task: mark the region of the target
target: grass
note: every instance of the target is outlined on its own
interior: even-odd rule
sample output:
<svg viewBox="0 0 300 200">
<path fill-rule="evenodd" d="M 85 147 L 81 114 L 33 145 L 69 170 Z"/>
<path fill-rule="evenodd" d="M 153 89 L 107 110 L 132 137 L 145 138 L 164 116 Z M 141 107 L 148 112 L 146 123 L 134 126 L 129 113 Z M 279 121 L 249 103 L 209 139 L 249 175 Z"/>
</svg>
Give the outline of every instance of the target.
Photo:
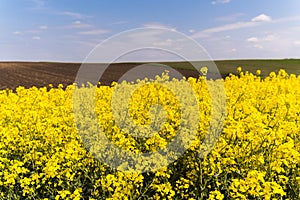
<svg viewBox="0 0 300 200">
<path fill-rule="evenodd" d="M 300 75 L 300 59 L 282 59 L 278 60 L 274 59 L 264 59 L 262 60 L 216 60 L 215 63 L 220 72 L 223 77 L 229 74 L 230 73 L 235 73 L 237 68 L 237 67 L 241 66 L 243 69 L 243 71 L 248 71 L 252 73 L 256 73 L 256 70 L 260 69 L 262 73 L 261 72 L 262 77 L 268 76 L 270 72 L 277 72 L 281 69 L 285 69 L 287 73 L 292 74 Z M 195 70 L 195 69 L 190 63 L 186 62 L 164 62 L 163 64 L 179 69 L 184 69 Z M 208 65 L 208 67 L 210 62 L 205 61 L 203 62 L 195 62 L 197 66 L 202 67 L 200 66 Z"/>
</svg>

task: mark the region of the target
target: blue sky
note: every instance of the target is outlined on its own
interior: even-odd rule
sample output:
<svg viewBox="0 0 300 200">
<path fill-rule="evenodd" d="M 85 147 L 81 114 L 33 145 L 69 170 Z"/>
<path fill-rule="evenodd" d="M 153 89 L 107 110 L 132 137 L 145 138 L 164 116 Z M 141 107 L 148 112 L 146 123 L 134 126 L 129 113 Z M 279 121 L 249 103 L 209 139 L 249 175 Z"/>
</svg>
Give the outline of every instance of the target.
<svg viewBox="0 0 300 200">
<path fill-rule="evenodd" d="M 157 28 L 162 28 L 184 34 L 201 45 L 213 59 L 275 58 L 300 58 L 300 0 L 294 0 L 189 0 L 185 1 L 181 0 L 89 0 L 82 1 L 65 0 L 2 0 L 0 6 L 0 60 L 64 61 L 72 61 L 81 62 L 101 42 L 115 35 L 131 29 L 148 27 Z M 145 41 L 165 47 L 172 46 L 173 38 L 161 37 L 157 35 L 151 38 L 151 33 L 146 28 L 140 36 Z M 112 45 L 105 50 L 110 54 L 117 46 Z M 133 44 L 136 40 L 122 41 Z"/>
</svg>

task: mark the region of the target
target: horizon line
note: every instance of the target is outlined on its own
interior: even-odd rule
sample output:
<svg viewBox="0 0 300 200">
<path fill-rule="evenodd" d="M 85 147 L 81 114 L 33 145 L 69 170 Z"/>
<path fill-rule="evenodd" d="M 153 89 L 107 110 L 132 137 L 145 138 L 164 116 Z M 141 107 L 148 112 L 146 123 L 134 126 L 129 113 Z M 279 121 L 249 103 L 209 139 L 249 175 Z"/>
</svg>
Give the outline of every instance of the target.
<svg viewBox="0 0 300 200">
<path fill-rule="evenodd" d="M 300 58 L 232 58 L 228 59 L 222 59 L 202 60 L 192 60 L 188 61 L 178 60 L 164 60 L 150 61 L 152 60 L 146 61 L 129 61 L 111 62 L 113 63 L 107 62 L 89 62 L 71 61 L 51 60 L 0 60 L 0 63 L 8 63 L 6 62 L 13 63 L 59 63 L 72 63 L 76 64 L 89 63 L 94 63 L 113 64 L 132 63 L 161 63 L 159 62 L 166 63 L 173 63 L 196 62 L 202 62 L 229 61 L 238 61 L 257 60 L 300 60 Z"/>
</svg>

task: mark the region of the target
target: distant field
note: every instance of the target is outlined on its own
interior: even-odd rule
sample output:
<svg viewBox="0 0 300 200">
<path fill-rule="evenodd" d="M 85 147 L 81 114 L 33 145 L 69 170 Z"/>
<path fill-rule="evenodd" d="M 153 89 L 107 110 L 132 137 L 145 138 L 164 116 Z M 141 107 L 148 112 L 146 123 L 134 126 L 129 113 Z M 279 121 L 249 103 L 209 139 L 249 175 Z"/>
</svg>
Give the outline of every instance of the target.
<svg viewBox="0 0 300 200">
<path fill-rule="evenodd" d="M 223 77 L 229 74 L 230 73 L 236 73 L 236 71 L 237 67 L 241 66 L 243 69 L 243 71 L 248 71 L 254 73 L 255 73 L 258 68 L 262 71 L 262 75 L 263 77 L 267 76 L 271 72 L 277 72 L 281 69 L 285 69 L 289 74 L 293 73 L 294 74 L 300 75 L 300 59 L 283 59 L 281 60 L 220 60 L 214 61 L 220 72 L 222 76 Z M 181 68 L 194 70 L 194 69 L 189 63 L 185 62 L 180 62 L 182 63 L 164 63 L 175 68 Z M 205 65 L 205 62 L 199 62 L 198 66 L 203 65 Z"/>
<path fill-rule="evenodd" d="M 219 69 L 222 74 L 226 74 L 231 72 L 235 72 L 237 67 L 240 66 L 243 68 L 243 71 L 249 71 L 253 73 L 255 73 L 258 68 L 262 71 L 262 75 L 265 76 L 269 75 L 269 73 L 273 71 L 277 72 L 281 69 L 285 69 L 289 74 L 293 73 L 299 75 L 300 73 L 300 59 L 285 59 L 283 60 L 235 60 L 231 61 L 229 60 L 221 61 L 217 61 L 215 62 Z"/>
<path fill-rule="evenodd" d="M 27 87 L 35 86 L 40 87 L 49 85 L 50 83 L 56 86 L 60 83 L 67 85 L 72 84 L 74 81 L 78 70 L 80 66 L 80 63 L 66 63 L 44 62 L 0 62 L 0 89 L 10 88 L 13 89 L 21 85 Z M 281 60 L 221 60 L 215 61 L 215 63 L 220 72 L 222 77 L 226 77 L 230 73 L 236 73 L 236 68 L 240 66 L 243 68 L 243 71 L 247 71 L 255 73 L 257 69 L 261 69 L 263 77 L 267 76 L 272 70 L 276 72 L 280 69 L 284 69 L 289 73 L 300 75 L 300 59 L 285 59 Z M 112 81 L 117 81 L 125 72 L 143 63 L 117 63 L 110 66 L 105 72 L 100 80 L 103 85 L 110 85 Z M 199 74 L 191 64 L 187 62 L 164 62 L 163 64 L 170 66 L 178 70 L 183 75 L 187 77 L 198 77 Z M 196 62 L 195 65 L 198 69 L 205 65 L 209 66 L 212 62 Z M 216 77 L 213 73 L 212 78 Z M 102 67 L 106 67 L 103 63 Z"/>
</svg>

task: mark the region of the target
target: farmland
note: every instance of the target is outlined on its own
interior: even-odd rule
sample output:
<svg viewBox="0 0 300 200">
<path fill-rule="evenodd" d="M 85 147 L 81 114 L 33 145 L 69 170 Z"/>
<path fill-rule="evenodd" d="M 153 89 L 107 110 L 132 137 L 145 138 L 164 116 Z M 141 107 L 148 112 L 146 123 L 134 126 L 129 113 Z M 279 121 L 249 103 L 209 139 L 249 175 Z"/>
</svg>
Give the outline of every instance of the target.
<svg viewBox="0 0 300 200">
<path fill-rule="evenodd" d="M 73 83 L 80 65 L 79 63 L 64 63 L 42 62 L 0 62 L 0 89 L 11 88 L 9 89 L 14 89 L 20 85 L 27 88 L 33 86 L 41 87 L 50 84 L 57 86 L 58 84 L 69 85 Z M 236 68 L 241 65 L 245 71 L 249 71 L 255 73 L 257 69 L 261 69 L 263 78 L 273 71 L 277 73 L 280 69 L 284 69 L 289 73 L 300 74 L 300 59 L 286 59 L 284 60 L 217 60 L 215 63 L 219 70 L 222 77 L 226 76 L 230 73 L 236 73 Z M 103 75 L 100 81 L 103 85 L 110 85 L 112 81 L 116 81 L 127 71 L 142 63 L 117 63 L 111 65 Z M 187 77 L 198 77 L 199 73 L 192 67 L 190 63 L 182 62 L 165 62 L 164 64 L 176 69 L 183 75 Z M 204 64 L 199 63 L 199 66 Z M 104 64 L 102 64 L 103 68 Z"/>
<path fill-rule="evenodd" d="M 119 64 L 106 71 L 102 79 L 103 85 L 96 87 L 89 85 L 78 88 L 73 84 L 79 64 L 53 63 L 1 63 L 0 111 L 0 199 L 273 199 L 299 199 L 300 189 L 300 112 L 300 76 L 288 73 L 298 73 L 299 60 L 255 61 L 216 61 L 223 77 L 231 72 L 236 74 L 220 80 L 209 80 L 190 69 L 183 63 L 168 63 L 189 78 L 178 80 L 170 79 L 166 73 L 152 80 L 141 80 L 136 83 L 124 83 L 108 85 L 132 67 L 133 63 Z M 210 93 L 222 97 L 223 90 L 226 103 L 226 111 L 220 134 L 211 151 L 203 156 L 203 141 L 210 127 L 217 127 L 211 116 L 215 107 L 217 112 L 223 114 L 222 108 L 214 105 Z M 100 132 L 104 134 L 114 145 L 127 152 L 133 152 L 137 155 L 156 151 L 154 162 L 145 163 L 138 159 L 129 159 L 113 154 Z M 153 122 L 152 105 L 161 105 L 166 115 L 158 115 L 158 122 L 163 122 L 160 129 L 153 134 L 148 134 L 147 126 Z M 172 142 L 175 137 L 178 142 L 177 146 L 186 150 L 180 155 L 165 150 L 167 144 Z M 191 87 L 195 99 L 189 98 L 186 86 Z M 131 94 L 127 108 L 123 100 Z M 144 131 L 149 135 L 145 138 L 137 135 Z M 87 98 L 90 91 L 94 91 L 93 98 Z M 176 137 L 178 130 L 183 130 L 181 137 Z M 115 90 L 119 91 L 117 98 L 113 99 Z M 113 166 L 105 161 L 116 160 Z M 159 165 L 151 170 L 148 165 Z M 194 116 L 195 105 L 199 111 Z M 99 127 L 93 124 L 91 119 L 95 120 Z M 257 69 L 261 69 L 261 73 L 255 74 Z M 193 125 L 197 125 L 197 129 L 193 131 Z M 176 94 L 175 90 L 184 92 Z M 242 68 L 237 72 L 238 65 Z M 219 86 L 224 85 L 225 91 Z M 74 88 L 77 92 L 74 98 Z M 135 123 L 130 125 L 130 119 Z"/>
</svg>

